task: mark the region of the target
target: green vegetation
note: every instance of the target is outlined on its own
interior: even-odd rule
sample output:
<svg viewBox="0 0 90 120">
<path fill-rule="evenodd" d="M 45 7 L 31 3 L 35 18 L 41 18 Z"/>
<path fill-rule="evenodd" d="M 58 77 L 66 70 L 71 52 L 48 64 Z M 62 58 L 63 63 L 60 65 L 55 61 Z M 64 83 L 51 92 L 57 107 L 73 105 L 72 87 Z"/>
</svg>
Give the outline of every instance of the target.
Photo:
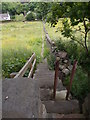
<svg viewBox="0 0 90 120">
<path fill-rule="evenodd" d="M 54 55 L 53 54 L 49 54 L 47 58 L 47 60 L 49 67 L 50 70 L 54 70 L 55 66 L 55 59 L 56 59 Z"/>
<path fill-rule="evenodd" d="M 27 23 L 21 22 L 13 22 L 9 23 L 3 23 L 2 26 L 2 35 L 3 33 L 2 40 L 2 69 L 3 77 L 9 77 L 10 73 L 19 71 L 25 63 L 30 57 L 33 52 L 35 52 L 37 57 L 37 64 L 40 60 L 41 62 L 41 51 L 42 41 L 42 37 L 41 33 L 43 28 L 42 27 L 42 23 L 40 22 L 25 22 Z"/>
<path fill-rule="evenodd" d="M 82 98 L 85 98 L 89 90 L 88 89 L 88 80 L 87 82 L 88 77 L 87 74 L 84 73 L 81 67 L 78 66 L 76 71 L 75 76 L 73 80 L 72 85 L 71 92 L 74 98 L 76 98 L 81 101 L 84 99 Z M 66 77 L 66 79 L 64 81 L 64 85 L 67 86 L 68 86 L 70 80 L 70 76 Z"/>
<path fill-rule="evenodd" d="M 47 47 L 46 41 L 44 41 L 44 53 L 43 54 L 44 58 L 48 58 L 48 57 L 50 54 L 50 48 Z"/>
<path fill-rule="evenodd" d="M 15 15 L 14 21 L 23 21 L 25 19 L 23 15 L 24 14 L 19 14 L 21 15 Z"/>
<path fill-rule="evenodd" d="M 42 3 L 44 2 L 36 3 L 30 2 L 26 3 L 22 3 L 18 2 L 14 3 L 4 3 L 3 1 L 2 6 L 2 12 L 5 13 L 8 11 L 10 14 L 12 19 L 16 21 L 24 21 L 25 19 L 30 21 L 32 20 L 34 21 L 35 19 L 40 20 L 45 20 L 46 24 L 46 28 L 52 40 L 56 42 L 57 50 L 63 50 L 67 52 L 69 56 L 71 63 L 73 63 L 74 59 L 77 59 L 78 63 L 77 71 L 75 77 L 73 81 L 73 85 L 71 91 L 74 97 L 78 98 L 80 100 L 85 97 L 88 91 L 88 82 L 90 85 L 90 50 L 89 41 L 90 21 L 90 14 L 89 10 L 90 6 L 90 2 L 75 2 L 69 3 L 71 2 L 66 2 Z M 3 27 L 2 31 L 3 35 L 2 42 L 2 49 L 3 53 L 2 55 L 2 59 L 3 67 L 2 65 L 3 75 L 5 77 L 9 77 L 10 72 L 15 72 L 20 70 L 20 69 L 31 55 L 33 51 L 34 52 L 35 52 L 37 56 L 37 62 L 38 62 L 42 59 L 40 58 L 42 39 L 41 30 L 43 29 L 42 26 L 41 22 L 25 22 L 27 23 L 19 22 L 10 22 L 12 23 L 5 24 L 3 23 L 2 27 Z M 50 69 L 54 69 L 54 64 L 55 58 L 52 54 L 51 56 L 49 50 L 46 46 L 46 43 L 45 45 L 44 58 L 47 56 Z M 64 84 L 67 85 L 70 76 L 65 79 Z M 25 13 L 30 12 L 28 15 Z"/>
<path fill-rule="evenodd" d="M 7 13 L 7 10 L 11 16 L 11 19 L 14 20 L 15 20 L 15 16 L 18 15 L 23 14 L 23 17 L 26 17 L 26 19 L 26 20 L 30 20 L 29 21 L 33 19 L 27 19 L 30 18 L 32 17 L 30 16 L 34 17 L 33 20 L 38 19 L 38 20 L 42 20 L 42 18 L 46 15 L 47 15 L 49 9 L 51 5 L 52 4 L 50 4 L 43 2 L 25 2 L 27 3 L 23 2 L 14 2 L 16 3 L 12 2 L 2 2 L 2 7 L 1 7 L 1 3 L 0 5 L 0 9 L 1 8 L 3 9 L 1 10 L 3 14 L 4 13 Z M 29 12 L 31 12 L 29 16 L 27 17 L 25 16 L 27 16 L 28 11 Z M 35 17 L 34 15 L 35 13 Z"/>
<path fill-rule="evenodd" d="M 73 65 L 74 60 L 77 59 L 78 63 L 78 65 L 75 75 L 72 86 L 71 92 L 73 96 L 74 97 L 81 101 L 82 100 L 86 97 L 86 96 L 89 91 L 88 81 L 88 77 L 87 70 L 89 71 L 90 66 L 90 62 L 83 47 L 81 46 L 83 45 L 77 44 L 79 43 L 75 41 L 77 40 L 75 37 L 76 40 L 71 39 L 63 36 L 60 31 L 56 32 L 59 26 L 62 30 L 62 24 L 59 24 L 62 22 L 62 18 L 61 21 L 59 21 L 55 27 L 50 27 L 50 25 L 48 24 L 46 24 L 46 27 L 51 39 L 54 41 L 55 41 L 56 47 L 57 45 L 57 50 L 66 51 L 68 53 L 69 59 Z M 47 57 L 48 61 L 48 62 L 50 69 L 54 69 L 54 64 L 55 60 L 54 55 L 53 57 L 52 55 Z M 66 77 L 64 81 L 64 85 L 67 87 L 69 83 L 70 79 L 70 75 Z M 77 33 L 76 31 L 75 36 L 78 36 L 78 40 L 80 40 L 81 35 L 78 31 Z"/>
<path fill-rule="evenodd" d="M 26 17 L 26 20 L 29 21 L 35 20 L 35 16 L 34 13 L 30 12 Z"/>
</svg>

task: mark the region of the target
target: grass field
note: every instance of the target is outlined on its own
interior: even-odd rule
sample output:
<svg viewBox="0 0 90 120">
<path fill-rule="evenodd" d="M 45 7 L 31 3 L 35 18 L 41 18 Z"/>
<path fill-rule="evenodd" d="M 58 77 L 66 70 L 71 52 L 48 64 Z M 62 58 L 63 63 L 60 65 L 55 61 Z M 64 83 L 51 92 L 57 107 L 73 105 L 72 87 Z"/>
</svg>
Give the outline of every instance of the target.
<svg viewBox="0 0 90 120">
<path fill-rule="evenodd" d="M 4 77 L 9 77 L 10 73 L 19 71 L 24 64 L 25 64 L 26 60 L 30 57 L 33 52 L 35 52 L 37 57 L 37 61 L 38 63 L 41 59 L 41 54 L 42 38 L 42 23 L 40 22 L 25 22 L 27 23 L 21 22 L 11 22 L 9 23 L 3 23 L 2 26 L 2 73 Z"/>
</svg>

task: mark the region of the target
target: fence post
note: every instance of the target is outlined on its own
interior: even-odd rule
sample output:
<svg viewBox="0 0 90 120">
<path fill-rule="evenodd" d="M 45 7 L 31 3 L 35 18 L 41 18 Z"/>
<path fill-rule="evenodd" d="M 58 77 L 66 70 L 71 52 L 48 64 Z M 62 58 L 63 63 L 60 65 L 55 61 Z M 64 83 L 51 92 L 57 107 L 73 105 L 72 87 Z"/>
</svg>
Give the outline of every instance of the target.
<svg viewBox="0 0 90 120">
<path fill-rule="evenodd" d="M 55 70 L 54 83 L 53 96 L 54 100 L 55 99 L 56 93 L 57 81 L 59 68 L 59 62 L 60 58 L 58 57 L 57 56 L 55 66 Z"/>
<path fill-rule="evenodd" d="M 70 82 L 68 87 L 67 90 L 66 100 L 68 100 L 69 95 L 72 84 L 72 83 L 76 69 L 77 64 L 77 60 L 75 60 L 73 65 L 72 72 L 70 78 Z"/>
</svg>

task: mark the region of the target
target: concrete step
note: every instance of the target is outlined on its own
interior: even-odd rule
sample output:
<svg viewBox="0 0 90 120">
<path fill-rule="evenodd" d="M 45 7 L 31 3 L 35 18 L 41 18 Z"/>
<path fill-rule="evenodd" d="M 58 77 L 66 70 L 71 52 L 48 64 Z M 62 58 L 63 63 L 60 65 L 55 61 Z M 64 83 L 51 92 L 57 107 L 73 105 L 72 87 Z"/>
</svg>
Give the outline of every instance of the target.
<svg viewBox="0 0 90 120">
<path fill-rule="evenodd" d="M 76 100 L 72 100 L 68 101 L 64 100 L 60 101 L 54 101 L 48 100 L 50 101 L 44 101 L 41 103 L 45 104 L 46 109 L 48 113 L 54 113 L 65 114 L 78 113 L 80 112 L 79 105 L 78 101 Z"/>
<path fill-rule="evenodd" d="M 35 76 L 45 76 L 43 77 L 48 76 L 53 76 L 54 78 L 55 73 L 51 71 L 43 70 L 39 70 L 41 71 L 37 70 L 39 71 L 35 72 Z"/>
<path fill-rule="evenodd" d="M 22 78 L 24 77 L 20 78 L 20 77 L 18 78 L 10 79 L 6 79 L 2 81 L 3 86 L 2 89 L 2 117 L 5 118 L 30 118 L 35 117 L 36 119 L 39 115 L 39 114 L 41 103 L 39 97 L 40 99 L 40 93 L 39 88 L 37 83 L 38 82 L 30 78 Z"/>
<path fill-rule="evenodd" d="M 44 76 L 39 77 L 39 75 L 36 79 L 36 80 L 40 80 L 42 83 L 42 80 L 46 80 L 45 81 L 47 80 L 50 81 L 54 81 L 54 78 L 51 76 L 42 77 Z"/>
<path fill-rule="evenodd" d="M 52 100 L 52 93 L 51 95 L 52 91 L 51 89 L 40 89 L 40 97 L 41 101 L 45 101 Z"/>
<path fill-rule="evenodd" d="M 45 71 L 44 67 L 42 70 L 38 69 L 35 73 L 40 74 L 38 73 L 47 74 L 53 74 L 54 76 L 55 72 L 53 71 L 51 71 L 46 69 Z"/>
<path fill-rule="evenodd" d="M 85 116 L 83 114 L 55 114 L 55 113 L 51 113 L 51 114 L 49 113 L 47 114 L 47 118 L 65 118 L 69 120 L 71 119 L 71 120 L 78 119 L 78 120 L 80 119 L 80 120 L 82 120 L 82 119 L 85 120 Z M 62 119 L 62 120 L 65 120 L 65 119 Z M 72 118 L 72 119 L 71 118 Z"/>
<path fill-rule="evenodd" d="M 40 88 L 51 88 L 49 89 L 53 88 L 54 84 L 54 82 L 53 78 L 52 78 L 46 77 L 48 78 L 37 78 L 39 79 L 35 78 L 35 79 L 38 83 Z"/>
</svg>

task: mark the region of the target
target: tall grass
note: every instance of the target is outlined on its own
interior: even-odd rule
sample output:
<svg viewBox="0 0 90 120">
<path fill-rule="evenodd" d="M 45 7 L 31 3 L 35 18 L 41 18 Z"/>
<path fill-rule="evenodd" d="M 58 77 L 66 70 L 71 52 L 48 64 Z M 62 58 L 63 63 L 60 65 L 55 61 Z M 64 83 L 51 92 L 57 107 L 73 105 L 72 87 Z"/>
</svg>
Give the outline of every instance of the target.
<svg viewBox="0 0 90 120">
<path fill-rule="evenodd" d="M 29 59 L 32 53 L 35 52 L 37 57 L 37 63 L 40 62 L 41 58 L 41 54 L 42 38 L 42 23 L 40 22 L 11 22 L 9 23 L 3 23 L 2 26 L 2 69 L 3 77 L 9 77 L 10 73 L 14 72 L 18 72 L 20 70 L 27 60 L 28 59 Z"/>
</svg>

